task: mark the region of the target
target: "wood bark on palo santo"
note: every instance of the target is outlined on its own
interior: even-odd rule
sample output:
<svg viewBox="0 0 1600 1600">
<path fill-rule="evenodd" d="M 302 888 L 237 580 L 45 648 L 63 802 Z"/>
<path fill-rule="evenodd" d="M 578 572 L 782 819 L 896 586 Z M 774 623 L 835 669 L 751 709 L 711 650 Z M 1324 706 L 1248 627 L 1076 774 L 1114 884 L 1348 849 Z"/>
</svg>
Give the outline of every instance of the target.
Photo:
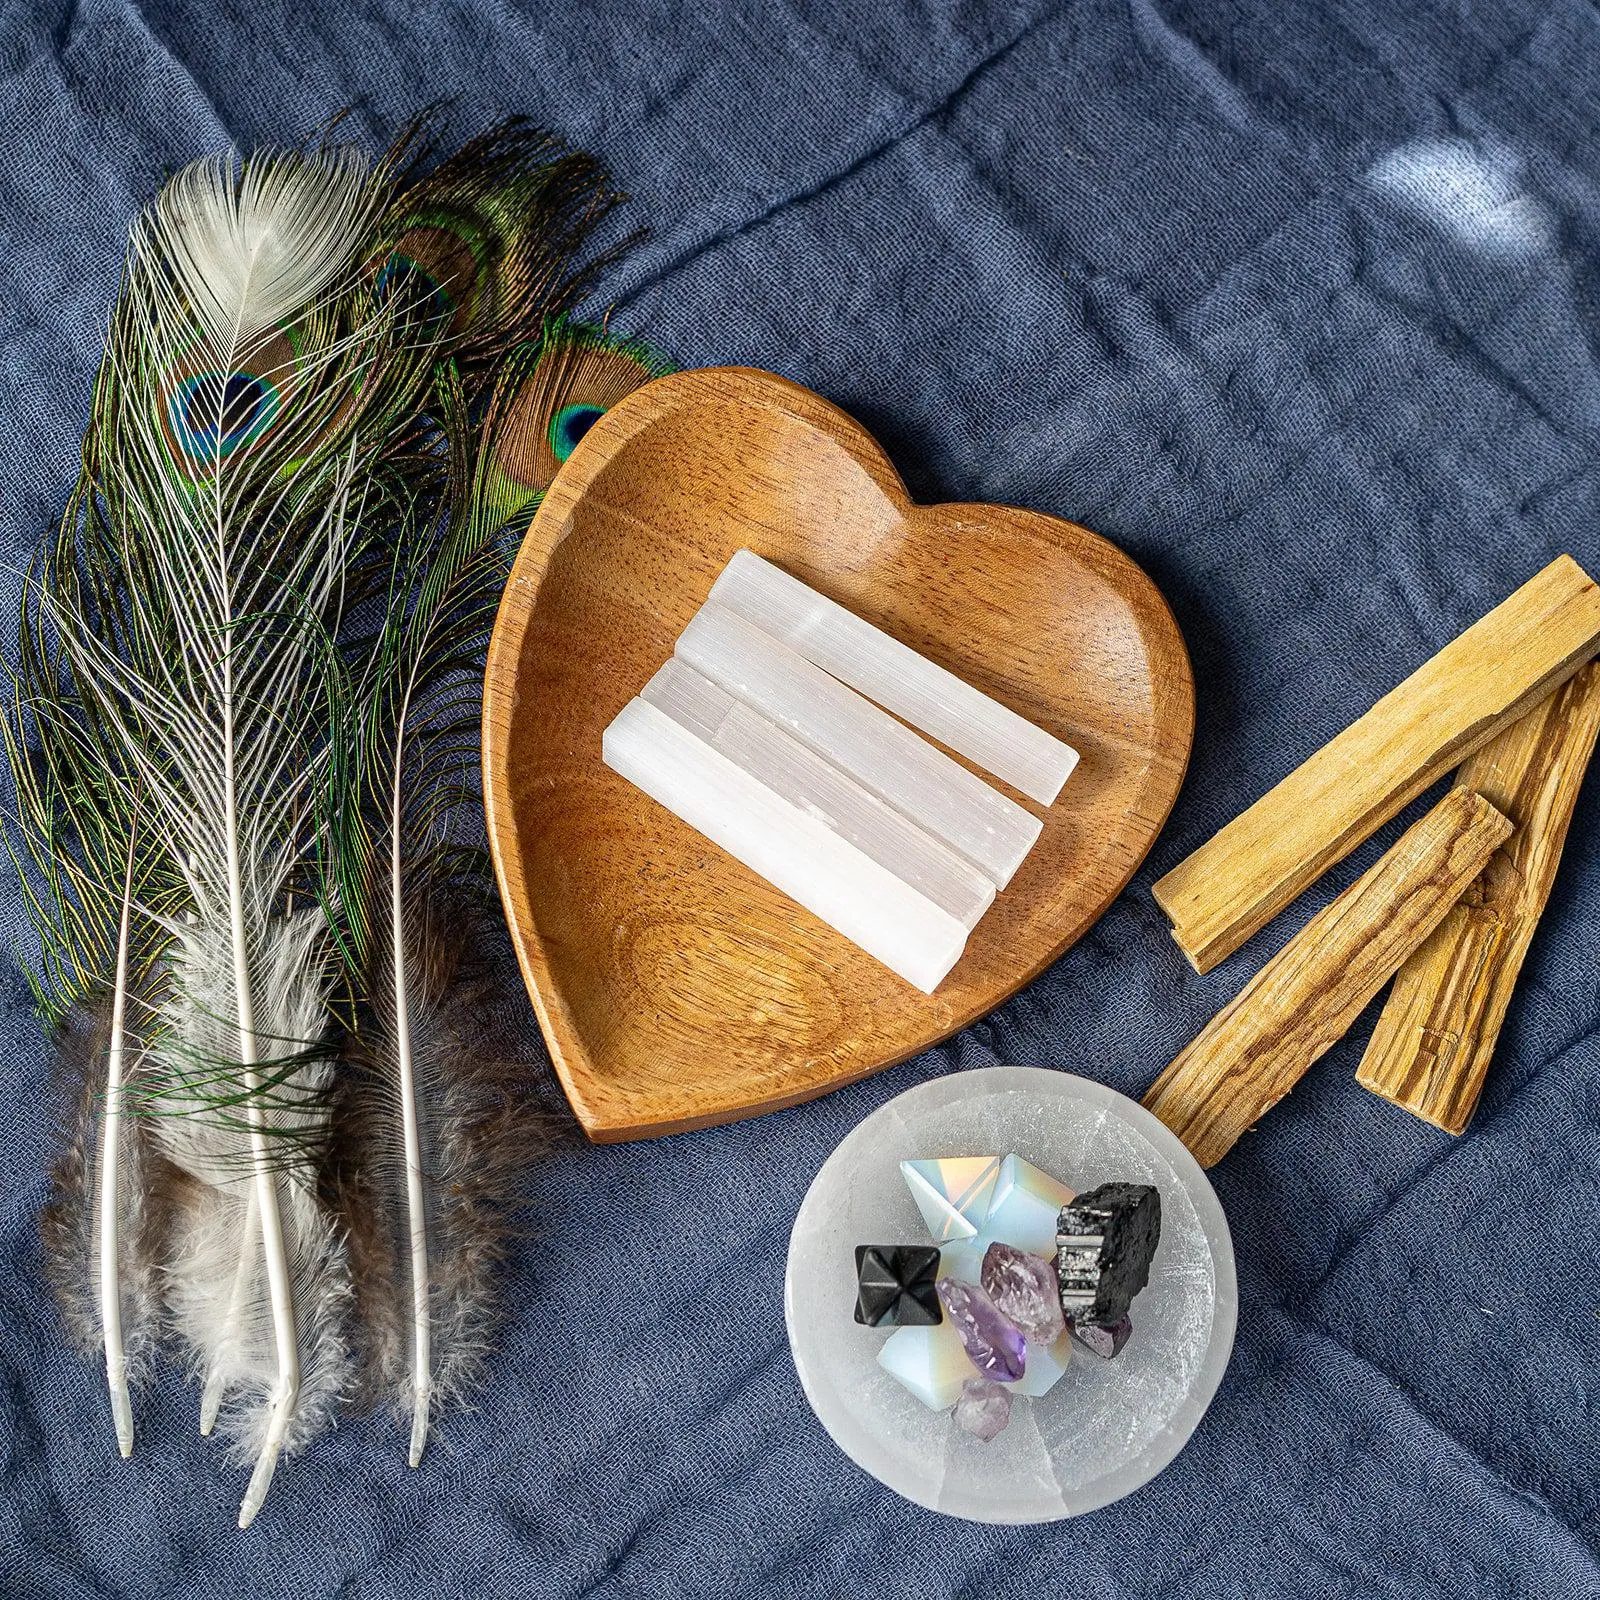
<svg viewBox="0 0 1600 1600">
<path fill-rule="evenodd" d="M 1262 1114 L 1286 1094 L 1314 1062 L 1344 1034 L 1361 1010 L 1436 926 L 1512 830 L 1512 823 L 1479 794 L 1456 788 L 1406 833 L 1375 865 L 1306 924 L 1172 1062 L 1142 1102 L 1182 1139 L 1203 1167 L 1215 1164 Z"/>
<path fill-rule="evenodd" d="M 1568 556 L 1562 555 L 1461 635 L 1154 885 L 1154 896 L 1171 921 L 1173 936 L 1198 971 L 1206 972 L 1233 952 L 1322 873 L 1356 847 L 1418 794 L 1542 699 L 1600 650 L 1600 587 Z"/>
<path fill-rule="evenodd" d="M 1576 798 L 1600 730 L 1600 663 L 1593 663 L 1471 757 L 1457 775 L 1456 788 L 1480 793 L 1516 823 L 1517 831 L 1421 948 L 1402 966 L 1357 1073 L 1359 1083 L 1449 1133 L 1459 1135 L 1471 1120 L 1522 963 L 1553 884 Z"/>
</svg>

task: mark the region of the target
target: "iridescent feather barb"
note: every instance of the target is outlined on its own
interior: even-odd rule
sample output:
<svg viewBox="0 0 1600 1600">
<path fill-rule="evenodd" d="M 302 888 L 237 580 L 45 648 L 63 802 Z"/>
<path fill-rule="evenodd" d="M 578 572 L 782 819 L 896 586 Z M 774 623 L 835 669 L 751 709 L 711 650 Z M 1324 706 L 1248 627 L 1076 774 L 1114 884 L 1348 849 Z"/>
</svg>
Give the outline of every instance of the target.
<svg viewBox="0 0 1600 1600">
<path fill-rule="evenodd" d="M 604 259 L 581 252 L 616 198 L 597 165 L 534 130 L 510 123 L 425 172 L 402 145 L 375 166 L 347 149 L 200 162 L 176 175 L 135 224 L 72 504 L 31 577 L 7 747 L 17 782 L 19 825 L 7 835 L 39 933 L 38 1008 L 79 1062 L 81 1085 L 45 1228 L 54 1272 L 78 1342 L 103 1354 L 120 1448 L 133 1448 L 132 1382 L 159 1332 L 176 1332 L 205 1380 L 202 1427 L 220 1420 L 255 1462 L 240 1521 L 260 1509 L 281 1451 L 310 1439 L 355 1390 L 388 1392 L 410 1421 L 413 1464 L 442 1397 L 462 1392 L 485 1348 L 508 1206 L 525 1153 L 507 1072 L 481 1024 L 486 992 L 462 908 L 490 903 L 475 819 L 473 734 L 481 650 L 503 577 L 507 545 L 589 419 L 663 366 L 640 347 L 559 321 Z"/>
</svg>

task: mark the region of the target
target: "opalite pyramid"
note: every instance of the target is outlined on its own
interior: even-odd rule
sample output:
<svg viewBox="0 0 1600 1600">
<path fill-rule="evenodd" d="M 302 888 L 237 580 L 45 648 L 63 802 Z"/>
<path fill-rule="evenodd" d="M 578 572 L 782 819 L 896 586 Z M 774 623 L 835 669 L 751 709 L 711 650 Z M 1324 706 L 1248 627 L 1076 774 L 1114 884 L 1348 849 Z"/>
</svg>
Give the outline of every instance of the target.
<svg viewBox="0 0 1600 1600">
<path fill-rule="evenodd" d="M 994 1187 L 990 1209 L 978 1228 L 988 1240 L 999 1240 L 1024 1252 L 1053 1257 L 1056 1247 L 1057 1223 L 1061 1209 L 1075 1198 L 1072 1190 L 1018 1155 L 1005 1156 Z"/>
<path fill-rule="evenodd" d="M 947 1322 L 931 1327 L 901 1327 L 881 1346 L 877 1362 L 927 1407 L 941 1411 L 952 1407 L 961 1394 L 964 1382 L 981 1376 L 968 1357 L 959 1333 Z"/>
<path fill-rule="evenodd" d="M 999 1155 L 901 1161 L 900 1170 L 924 1218 L 933 1239 L 940 1244 L 974 1237 L 986 1223 L 1003 1162 Z M 1054 1240 L 1054 1222 L 1060 1207 L 1052 1215 L 1051 1244 Z"/>
</svg>

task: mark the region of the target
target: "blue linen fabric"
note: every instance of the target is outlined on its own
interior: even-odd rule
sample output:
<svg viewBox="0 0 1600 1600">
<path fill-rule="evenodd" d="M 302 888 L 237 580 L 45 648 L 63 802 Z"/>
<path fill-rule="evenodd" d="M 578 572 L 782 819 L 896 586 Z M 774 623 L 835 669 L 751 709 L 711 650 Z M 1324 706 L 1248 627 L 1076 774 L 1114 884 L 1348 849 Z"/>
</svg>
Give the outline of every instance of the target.
<svg viewBox="0 0 1600 1600">
<path fill-rule="evenodd" d="M 129 217 L 173 166 L 206 151 L 302 138 L 341 106 L 376 145 L 423 104 L 444 98 L 453 136 L 515 111 L 541 119 L 611 160 L 651 238 L 604 286 L 622 328 L 646 331 L 685 364 L 755 363 L 819 388 L 879 433 L 920 498 L 1012 501 L 1075 517 L 1129 549 L 1164 587 L 1190 645 L 1199 693 L 1195 755 L 1182 799 L 1147 865 L 1097 928 L 1037 982 L 940 1050 L 820 1102 L 725 1129 L 606 1149 L 568 1137 L 535 1175 L 530 1229 L 504 1285 L 511 1312 L 489 1388 L 410 1471 L 392 1419 L 356 1418 L 285 1466 L 254 1529 L 232 1526 L 244 1475 L 196 1432 L 196 1389 L 173 1369 L 138 1400 L 135 1458 L 116 1459 L 100 1373 L 70 1355 L 42 1280 L 36 1229 L 52 1122 L 43 1045 L 13 967 L 0 976 L 0 1591 L 14 1596 L 933 1597 L 1600 1596 L 1600 838 L 1590 782 L 1474 1128 L 1453 1141 L 1355 1087 L 1367 1016 L 1214 1172 L 1238 1245 L 1242 1310 L 1232 1369 L 1193 1441 L 1161 1478 L 1115 1507 L 1050 1528 L 990 1529 L 919 1511 L 852 1466 L 812 1419 L 789 1359 L 780 1307 L 784 1252 L 796 1205 L 827 1152 L 871 1108 L 927 1077 L 1003 1060 L 1080 1071 L 1136 1095 L 1264 958 L 1397 834 L 1398 819 L 1215 973 L 1194 977 L 1169 939 L 1150 882 L 1560 550 L 1600 570 L 1600 11 L 1583 0 L 896 0 L 855 8 L 818 0 L 594 0 L 580 8 L 501 0 L 243 6 L 238 0 L 13 0 L 0 7 L 0 385 L 5 605 L 16 607 L 20 565 L 66 494 Z M 17 894 L 3 891 L 5 939 L 29 944 Z M 548 1098 L 548 1069 L 531 1046 L 530 1102 Z"/>
</svg>

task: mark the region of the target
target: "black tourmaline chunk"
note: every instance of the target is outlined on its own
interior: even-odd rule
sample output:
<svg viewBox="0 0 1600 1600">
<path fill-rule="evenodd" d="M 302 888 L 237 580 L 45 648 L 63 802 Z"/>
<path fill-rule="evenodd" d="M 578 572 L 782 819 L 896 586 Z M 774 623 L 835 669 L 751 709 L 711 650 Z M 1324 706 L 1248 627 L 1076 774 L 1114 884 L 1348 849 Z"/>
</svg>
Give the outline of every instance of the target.
<svg viewBox="0 0 1600 1600">
<path fill-rule="evenodd" d="M 933 1325 L 942 1322 L 942 1313 L 936 1288 L 940 1251 L 932 1246 L 866 1245 L 855 1247 L 858 1287 L 855 1321 L 869 1325 Z"/>
<path fill-rule="evenodd" d="M 1126 1317 L 1134 1297 L 1146 1284 L 1160 1234 L 1160 1198 L 1153 1186 L 1113 1181 L 1081 1194 L 1060 1210 L 1057 1228 L 1057 1267 L 1064 1313 L 1078 1328 L 1090 1324 L 1113 1327 Z"/>
</svg>

